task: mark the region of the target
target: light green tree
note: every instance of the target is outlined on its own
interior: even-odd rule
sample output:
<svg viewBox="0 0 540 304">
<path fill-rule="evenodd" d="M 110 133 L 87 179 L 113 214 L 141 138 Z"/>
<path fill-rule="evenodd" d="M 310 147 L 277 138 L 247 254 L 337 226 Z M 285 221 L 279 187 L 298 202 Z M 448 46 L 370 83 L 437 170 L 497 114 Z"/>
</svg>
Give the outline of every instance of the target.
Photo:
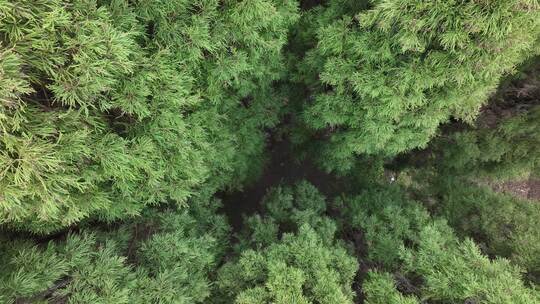
<svg viewBox="0 0 540 304">
<path fill-rule="evenodd" d="M 111 220 L 137 215 L 146 206 L 171 201 L 184 205 L 193 194 L 209 196 L 220 189 L 240 187 L 261 161 L 266 138 L 265 129 L 276 124 L 282 98 L 271 90 L 273 81 L 280 79 L 284 72 L 282 49 L 287 40 L 288 27 L 298 18 L 296 2 L 276 0 L 234 1 L 201 0 L 193 1 L 62 0 L 16 1 L 1 0 L 0 5 L 0 101 L 0 223 L 19 229 L 47 232 L 71 225 L 90 217 Z"/>
<path fill-rule="evenodd" d="M 516 66 L 537 51 L 540 28 L 540 7 L 536 1 L 525 0 L 473 1 L 444 1 L 396 0 L 352 1 L 334 0 L 312 9 L 299 24 L 297 49 L 306 48 L 297 78 L 305 79 L 312 99 L 304 104 L 303 119 L 306 125 L 324 144 L 319 151 L 321 164 L 328 170 L 338 169 L 343 170 L 352 168 L 355 154 L 379 154 L 391 156 L 425 146 L 437 132 L 439 125 L 453 118 L 472 123 L 480 108 L 495 89 L 503 76 L 513 72 Z"/>
</svg>

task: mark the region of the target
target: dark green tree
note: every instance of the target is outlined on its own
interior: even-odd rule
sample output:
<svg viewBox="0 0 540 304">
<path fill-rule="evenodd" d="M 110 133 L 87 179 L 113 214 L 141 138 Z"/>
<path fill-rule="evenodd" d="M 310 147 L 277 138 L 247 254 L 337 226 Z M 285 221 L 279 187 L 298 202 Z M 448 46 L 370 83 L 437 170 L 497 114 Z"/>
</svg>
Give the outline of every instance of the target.
<svg viewBox="0 0 540 304">
<path fill-rule="evenodd" d="M 212 291 L 211 279 L 222 259 L 228 244 L 229 228 L 225 218 L 215 213 L 219 203 L 192 202 L 188 210 L 168 210 L 148 213 L 136 223 L 123 224 L 113 229 L 93 229 L 67 235 L 65 240 L 51 241 L 46 244 L 36 244 L 30 239 L 25 240 L 3 237 L 0 249 L 3 266 L 0 276 L 0 299 L 1 303 L 37 302 L 98 303 L 205 303 Z"/>
<path fill-rule="evenodd" d="M 153 0 L 0 0 L 0 266 L 0 303 L 126 303 L 351 304 L 364 298 L 367 304 L 465 303 L 470 304 L 540 303 L 538 288 L 540 246 L 539 203 L 492 191 L 493 182 L 540 177 L 540 86 L 538 61 L 525 59 L 540 54 L 540 5 L 537 0 L 441 1 L 403 0 Z M 216 197 L 241 188 L 263 168 L 266 144 L 287 134 L 299 159 L 313 155 L 325 170 L 345 173 L 337 179 L 328 174 L 317 183 L 331 182 L 332 205 L 315 186 L 305 181 L 269 188 L 259 212 L 245 217 L 243 227 L 233 233 Z M 297 171 L 281 181 L 298 177 Z"/>
<path fill-rule="evenodd" d="M 431 218 L 419 202 L 412 201 L 398 186 L 390 188 L 383 187 L 366 191 L 359 196 L 343 198 L 344 225 L 353 228 L 360 228 L 365 233 L 368 255 L 373 267 L 363 284 L 368 304 L 391 303 L 401 304 L 430 302 L 445 303 L 536 303 L 540 298 L 540 294 L 534 289 L 528 288 L 522 280 L 522 269 L 504 258 L 491 259 L 482 253 L 477 245 L 470 239 L 459 240 L 445 220 Z"/>
<path fill-rule="evenodd" d="M 454 123 L 446 127 L 444 134 L 434 140 L 426 150 L 409 156 L 408 167 L 416 193 L 423 199 L 434 213 L 444 217 L 460 236 L 469 236 L 476 240 L 487 254 L 505 257 L 526 269 L 530 279 L 537 280 L 540 273 L 540 266 L 536 258 L 540 253 L 540 231 L 536 222 L 540 207 L 533 199 L 508 193 L 499 193 L 500 186 L 516 184 L 527 185 L 529 179 L 533 181 L 539 176 L 540 152 L 540 138 L 537 131 L 540 127 L 540 109 L 539 105 L 540 89 L 539 63 L 537 59 L 525 65 L 518 75 L 506 80 L 487 106 L 483 108 L 474 126 L 465 126 Z"/>
<path fill-rule="evenodd" d="M 368 277 L 364 282 L 362 287 L 366 297 L 365 303 L 370 304 L 419 304 L 419 301 L 413 296 L 408 296 L 401 294 L 397 289 L 394 277 L 389 273 L 373 271 L 368 273 Z"/>
<path fill-rule="evenodd" d="M 355 196 L 347 196 L 337 199 L 335 204 L 342 213 L 340 218 L 343 222 L 344 229 L 358 229 L 363 231 L 368 248 L 367 257 L 372 263 L 376 263 L 388 269 L 395 269 L 400 264 L 398 248 L 405 242 L 411 242 L 415 241 L 419 232 L 430 220 L 429 214 L 421 204 L 408 199 L 401 188 L 397 185 L 386 187 L 378 185 Z"/>
<path fill-rule="evenodd" d="M 433 154 L 431 164 L 444 174 L 458 175 L 493 180 L 525 179 L 530 178 L 540 177 L 540 136 L 537 131 L 540 127 L 540 58 L 535 58 L 532 62 L 526 64 L 518 74 L 505 81 L 488 105 L 484 107 L 474 126 L 460 128 L 456 131 L 450 131 L 433 141 L 429 147 Z"/>
<path fill-rule="evenodd" d="M 496 192 L 484 185 L 479 185 L 467 180 L 443 176 L 437 180 L 431 182 L 431 189 L 423 188 L 424 195 L 442 198 L 432 207 L 435 213 L 445 218 L 460 236 L 468 236 L 474 238 L 481 244 L 484 251 L 490 254 L 505 257 L 528 271 L 532 280 L 540 280 L 540 265 L 538 259 L 540 252 L 540 230 L 537 224 L 537 216 L 540 211 L 540 205 L 536 202 Z"/>
</svg>

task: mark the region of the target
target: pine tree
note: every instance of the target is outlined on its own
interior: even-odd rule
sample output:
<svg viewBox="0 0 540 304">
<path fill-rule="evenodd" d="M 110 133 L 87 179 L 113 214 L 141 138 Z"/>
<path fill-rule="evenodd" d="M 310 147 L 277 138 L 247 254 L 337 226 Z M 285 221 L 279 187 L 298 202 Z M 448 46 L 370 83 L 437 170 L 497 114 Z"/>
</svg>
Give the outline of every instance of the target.
<svg viewBox="0 0 540 304">
<path fill-rule="evenodd" d="M 374 266 L 363 283 L 367 303 L 421 303 L 426 302 L 461 303 L 469 301 L 476 303 L 537 303 L 540 297 L 537 291 L 527 287 L 521 279 L 522 269 L 504 258 L 498 257 L 492 260 L 482 253 L 477 245 L 470 239 L 460 240 L 444 220 L 430 217 L 420 203 L 410 200 L 400 188 L 396 186 L 389 188 L 383 187 L 368 190 L 358 196 L 342 198 L 344 226 L 349 229 L 360 228 L 364 232 L 368 246 L 368 257 Z"/>
<path fill-rule="evenodd" d="M 0 297 L 0 303 L 235 303 L 318 304 L 353 303 L 363 298 L 369 304 L 464 303 L 474 304 L 539 303 L 540 233 L 537 223 L 540 205 L 489 189 L 490 181 L 540 176 L 540 122 L 538 58 L 522 64 L 527 58 L 540 54 L 540 6 L 537 0 L 443 1 L 399 0 L 308 0 L 0 0 Z M 233 232 L 216 196 L 241 188 L 263 168 L 267 136 L 288 133 L 300 156 L 314 155 L 325 170 L 342 172 L 332 204 L 316 187 L 305 181 L 270 188 L 262 200 L 260 211 L 245 217 L 242 229 Z M 426 150 L 396 158 L 398 154 L 428 146 Z M 403 168 L 389 182 L 387 173 Z M 521 75 L 513 74 L 520 63 Z"/>
<path fill-rule="evenodd" d="M 34 302 L 39 301 L 51 302 L 62 301 L 72 303 L 205 303 L 212 291 L 211 278 L 222 258 L 228 245 L 229 228 L 224 217 L 216 214 L 219 202 L 193 202 L 188 210 L 166 210 L 161 212 L 151 211 L 136 223 L 126 223 L 112 229 L 95 229 L 69 234 L 65 240 L 50 241 L 45 245 L 36 244 L 32 239 L 23 240 L 19 238 L 14 241 L 7 237 L 2 238 L 0 256 L 5 265 L 0 275 L 0 302 L 5 303 Z"/>
<path fill-rule="evenodd" d="M 343 222 L 342 227 L 352 230 L 359 229 L 363 232 L 368 247 L 367 259 L 389 269 L 396 269 L 400 262 L 398 248 L 405 242 L 413 242 L 421 229 L 430 222 L 430 216 L 420 203 L 412 201 L 406 197 L 402 189 L 398 186 L 382 186 L 378 185 L 355 196 L 345 196 L 337 199 L 335 204 L 342 213 L 340 218 Z"/>
<path fill-rule="evenodd" d="M 526 287 L 521 280 L 521 269 L 507 260 L 498 258 L 493 260 L 482 254 L 476 244 L 470 238 L 460 242 L 448 229 L 445 223 L 436 222 L 423 228 L 419 235 L 418 247 L 413 249 L 405 248 L 401 253 L 403 258 L 406 271 L 422 276 L 426 283 L 421 288 L 422 298 L 437 301 L 455 302 L 472 301 L 479 303 L 537 303 L 540 299 L 540 295 L 536 290 Z"/>
<path fill-rule="evenodd" d="M 220 269 L 217 282 L 219 289 L 218 298 L 225 303 L 329 303 L 353 303 L 354 293 L 351 288 L 358 265 L 356 261 L 336 239 L 334 235 L 336 227 L 334 222 L 323 215 L 326 205 L 324 197 L 310 184 L 303 182 L 292 187 L 280 187 L 271 189 L 265 199 L 265 205 L 268 210 L 267 218 L 256 214 L 246 220 L 247 227 L 240 236 L 242 245 L 237 248 L 238 256 L 226 264 Z"/>
<path fill-rule="evenodd" d="M 431 189 L 422 190 L 428 195 L 441 198 L 438 204 L 433 208 L 435 213 L 447 219 L 449 223 L 460 236 L 467 236 L 477 239 L 487 253 L 507 258 L 528 271 L 530 280 L 536 281 L 540 280 L 540 265 L 537 258 L 540 253 L 540 230 L 537 224 L 537 216 L 540 211 L 540 207 L 537 203 L 505 194 L 495 192 L 487 186 L 477 185 L 466 180 L 443 175 L 438 179 L 431 182 Z"/>
<path fill-rule="evenodd" d="M 219 1 L 215 0 L 177 1 L 75 0 L 4 1 L 0 2 L 1 57 L 0 160 L 0 222 L 11 227 L 39 232 L 47 232 L 71 225 L 89 217 L 111 220 L 139 214 L 145 206 L 171 201 L 183 204 L 194 194 L 209 196 L 219 189 L 240 187 L 242 181 L 248 178 L 261 157 L 265 142 L 264 129 L 276 124 L 282 98 L 272 92 L 272 83 L 283 75 L 284 67 L 281 50 L 286 41 L 288 28 L 298 18 L 295 1 L 262 0 L 252 1 Z"/>
<path fill-rule="evenodd" d="M 366 294 L 366 299 L 365 303 L 370 304 L 418 304 L 419 302 L 417 299 L 411 296 L 405 296 L 398 291 L 393 277 L 388 273 L 372 271 L 368 273 L 368 278 L 364 281 L 363 286 L 364 293 Z"/>
<path fill-rule="evenodd" d="M 447 127 L 444 134 L 431 142 L 429 147 L 418 156 L 414 154 L 410 155 L 406 165 L 413 178 L 415 192 L 426 201 L 433 212 L 446 218 L 460 236 L 468 236 L 478 241 L 484 251 L 492 255 L 503 256 L 526 269 L 530 280 L 538 281 L 540 270 L 536 257 L 539 253 L 540 231 L 536 224 L 536 217 L 540 210 L 537 203 L 526 198 L 495 192 L 495 186 L 514 181 L 521 181 L 538 176 L 540 143 L 537 130 L 540 125 L 539 91 L 537 85 L 539 80 L 538 71 L 539 65 L 537 59 L 525 65 L 517 76 L 506 80 L 475 122 L 475 126 L 465 126 L 454 123 Z"/>
<path fill-rule="evenodd" d="M 336 0 L 311 10 L 299 25 L 310 29 L 298 28 L 297 49 L 308 48 L 300 65 L 298 79 L 305 79 L 312 97 L 304 108 L 303 118 L 306 124 L 318 138 L 322 137 L 325 144 L 320 151 L 322 164 L 327 170 L 351 168 L 356 154 L 380 154 L 391 156 L 416 148 L 424 147 L 437 132 L 439 125 L 453 118 L 471 122 L 503 76 L 514 71 L 515 66 L 535 52 L 540 31 L 540 7 L 536 1 L 520 0 L 504 0 L 484 2 L 472 1 L 467 2 L 457 1 L 431 2 L 407 0 L 350 1 Z"/>
<path fill-rule="evenodd" d="M 331 246 L 325 243 L 312 227 L 306 224 L 296 233 L 285 233 L 281 240 L 259 250 L 250 249 L 242 252 L 238 261 L 228 263 L 221 269 L 218 284 L 223 291 L 237 303 L 352 303 L 354 293 L 350 289 L 357 266 L 355 259 L 347 254 L 346 250 L 338 246 Z"/>
<path fill-rule="evenodd" d="M 517 76 L 513 77 L 500 87 L 497 93 L 483 110 L 476 122 L 474 127 L 461 128 L 456 131 L 445 134 L 431 143 L 429 149 L 433 150 L 433 159 L 429 161 L 445 174 L 473 177 L 492 180 L 504 180 L 540 176 L 540 138 L 537 131 L 540 127 L 540 61 L 537 57 L 532 63 L 527 64 Z"/>
</svg>

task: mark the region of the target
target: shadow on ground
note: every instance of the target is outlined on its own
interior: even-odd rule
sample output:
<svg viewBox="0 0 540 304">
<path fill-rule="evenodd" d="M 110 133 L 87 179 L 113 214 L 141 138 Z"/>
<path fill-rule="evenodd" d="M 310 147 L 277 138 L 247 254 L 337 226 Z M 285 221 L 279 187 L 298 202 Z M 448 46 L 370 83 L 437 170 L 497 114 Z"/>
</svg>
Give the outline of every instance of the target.
<svg viewBox="0 0 540 304">
<path fill-rule="evenodd" d="M 312 161 L 308 160 L 299 161 L 294 158 L 290 141 L 285 140 L 271 142 L 268 148 L 269 158 L 261 175 L 257 180 L 249 184 L 241 191 L 229 193 L 221 193 L 217 195 L 222 199 L 224 212 L 228 217 L 230 223 L 235 231 L 239 231 L 242 225 L 244 215 L 250 215 L 262 210 L 261 200 L 270 188 L 279 185 L 289 185 L 305 179 L 315 186 L 329 199 L 335 195 L 342 188 L 340 180 L 335 176 L 318 169 Z"/>
</svg>

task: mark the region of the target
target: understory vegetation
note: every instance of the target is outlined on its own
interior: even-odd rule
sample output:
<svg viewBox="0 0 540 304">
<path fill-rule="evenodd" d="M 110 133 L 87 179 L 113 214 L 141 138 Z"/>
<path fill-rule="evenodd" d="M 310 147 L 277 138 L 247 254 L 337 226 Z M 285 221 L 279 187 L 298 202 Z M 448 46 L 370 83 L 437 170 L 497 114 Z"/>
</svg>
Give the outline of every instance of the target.
<svg viewBox="0 0 540 304">
<path fill-rule="evenodd" d="M 540 304 L 540 4 L 537 0 L 447 1 L 401 0 L 133 0 L 0 0 L 0 303 L 98 303 L 377 304 L 451 303 L 484 304 Z"/>
</svg>

